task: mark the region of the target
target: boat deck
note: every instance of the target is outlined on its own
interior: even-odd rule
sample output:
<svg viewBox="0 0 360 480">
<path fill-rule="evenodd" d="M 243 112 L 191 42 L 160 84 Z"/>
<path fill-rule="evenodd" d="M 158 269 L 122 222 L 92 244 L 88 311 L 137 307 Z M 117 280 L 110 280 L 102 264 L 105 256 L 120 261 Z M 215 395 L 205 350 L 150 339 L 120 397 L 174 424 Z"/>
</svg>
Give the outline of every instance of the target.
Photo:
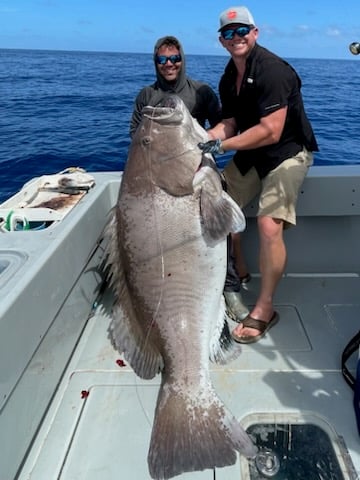
<svg viewBox="0 0 360 480">
<path fill-rule="evenodd" d="M 100 240 L 109 212 L 116 202 L 121 178 L 121 172 L 99 172 L 92 174 L 95 184 L 66 215 L 59 218 L 52 208 L 11 213 L 14 208 L 33 198 L 28 186 L 3 205 L 0 255 L 0 480 L 148 480 L 147 455 L 160 376 L 148 381 L 138 378 L 120 355 L 114 351 L 107 336 L 111 296 L 109 291 L 99 298 L 101 279 L 99 269 L 104 253 Z M 178 480 L 262 480 L 267 477 L 282 480 L 353 480 L 360 478 L 360 441 L 353 408 L 353 393 L 341 375 L 341 354 L 347 343 L 360 327 L 360 258 L 358 251 L 360 232 L 360 166 L 312 167 L 299 197 L 297 228 L 287 230 L 285 237 L 288 253 L 287 271 L 276 292 L 275 305 L 280 314 L 280 322 L 258 344 L 243 346 L 239 358 L 226 366 L 211 365 L 213 384 L 219 396 L 261 447 L 273 450 L 280 460 L 280 471 L 271 476 L 268 467 L 264 475 L 242 456 L 230 467 L 180 475 Z M 258 291 L 256 205 L 255 201 L 246 211 L 248 225 L 244 237 L 244 251 L 253 279 L 244 292 L 244 299 L 249 306 L 253 305 Z M 29 221 L 42 221 L 41 228 L 25 229 L 25 215 Z M 347 365 L 354 373 L 357 356 L 355 352 Z M 20 230 L 13 220 L 15 213 L 20 220 Z M 53 220 L 48 226 L 49 214 Z"/>
<path fill-rule="evenodd" d="M 237 360 L 223 367 L 211 364 L 212 377 L 216 391 L 246 429 L 255 424 L 271 423 L 281 431 L 287 424 L 287 452 L 291 447 L 291 429 L 294 425 L 309 424 L 318 425 L 329 436 L 344 477 L 336 473 L 331 475 L 305 471 L 302 477 L 298 467 L 296 479 L 357 479 L 360 475 L 360 444 L 352 402 L 353 394 L 341 375 L 341 353 L 348 341 L 359 329 L 360 307 L 359 301 L 360 279 L 356 274 L 285 275 L 279 286 L 275 304 L 280 316 L 280 322 L 258 344 L 242 346 L 242 352 Z M 18 479 L 105 480 L 119 479 L 134 480 L 148 480 L 147 456 L 154 409 L 160 381 L 160 375 L 149 382 L 136 377 L 119 353 L 114 351 L 107 337 L 107 330 L 110 319 L 106 311 L 112 297 L 106 293 L 89 318 L 25 463 Z M 230 467 L 180 475 L 177 479 L 240 480 L 266 477 L 250 475 L 248 462 L 239 456 L 237 463 Z M 249 306 L 254 303 L 260 279 L 255 275 L 244 292 L 244 299 Z M 310 437 L 309 451 L 321 450 L 315 439 Z M 54 347 L 63 340 L 54 334 Z M 349 361 L 350 371 L 355 369 L 355 359 Z M 276 475 L 274 478 L 296 478 Z M 341 438 L 346 438 L 345 449 Z"/>
</svg>

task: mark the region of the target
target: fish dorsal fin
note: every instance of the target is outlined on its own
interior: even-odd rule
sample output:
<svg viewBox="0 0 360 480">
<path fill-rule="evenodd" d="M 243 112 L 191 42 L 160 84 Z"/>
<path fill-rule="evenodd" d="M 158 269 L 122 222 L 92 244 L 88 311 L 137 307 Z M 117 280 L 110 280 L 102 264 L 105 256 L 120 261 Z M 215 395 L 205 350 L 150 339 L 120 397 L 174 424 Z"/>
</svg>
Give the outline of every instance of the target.
<svg viewBox="0 0 360 480">
<path fill-rule="evenodd" d="M 156 343 L 152 341 L 151 329 L 145 326 L 138 317 L 134 309 L 132 296 L 130 295 L 125 277 L 122 260 L 117 243 L 117 230 L 121 228 L 116 217 L 115 208 L 113 210 L 104 231 L 104 240 L 107 245 L 105 252 L 106 262 L 104 266 L 104 270 L 107 274 L 110 289 L 115 295 L 115 300 L 112 311 L 112 319 L 108 331 L 109 336 L 114 347 L 121 355 L 123 353 L 126 360 L 140 377 L 146 379 L 152 378 L 162 370 L 163 366 L 163 359 Z"/>
</svg>

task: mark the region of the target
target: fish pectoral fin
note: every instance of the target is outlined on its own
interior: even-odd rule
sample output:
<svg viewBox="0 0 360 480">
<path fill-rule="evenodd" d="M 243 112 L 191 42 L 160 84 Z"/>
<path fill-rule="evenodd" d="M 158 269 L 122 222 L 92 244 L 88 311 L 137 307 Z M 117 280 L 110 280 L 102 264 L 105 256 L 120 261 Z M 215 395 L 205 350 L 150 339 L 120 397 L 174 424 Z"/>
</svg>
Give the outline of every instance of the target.
<svg viewBox="0 0 360 480">
<path fill-rule="evenodd" d="M 225 204 L 224 208 L 231 213 L 230 226 L 230 232 L 235 233 L 244 231 L 246 227 L 246 220 L 242 210 L 238 204 L 223 190 L 222 196 Z"/>
<path fill-rule="evenodd" d="M 194 192 L 196 196 L 200 196 L 204 190 L 207 194 L 215 199 L 220 197 L 223 189 L 222 188 L 221 179 L 219 171 L 215 168 L 209 165 L 205 165 L 200 167 L 195 174 L 192 183 Z"/>
<path fill-rule="evenodd" d="M 220 196 L 215 196 L 205 188 L 202 188 L 200 196 L 200 213 L 204 234 L 214 241 L 218 241 L 222 240 L 231 232 L 240 232 L 244 230 L 246 226 L 246 222 L 245 217 L 241 209 L 231 197 L 226 192 L 222 191 Z"/>
<path fill-rule="evenodd" d="M 200 212 L 204 235 L 209 237 L 210 240 L 215 241 L 223 240 L 230 232 L 240 232 L 244 230 L 246 226 L 246 221 L 243 213 L 241 209 L 233 199 L 224 191 L 219 171 L 211 166 L 205 165 L 198 170 L 194 176 L 193 183 L 194 195 L 200 198 Z"/>
</svg>

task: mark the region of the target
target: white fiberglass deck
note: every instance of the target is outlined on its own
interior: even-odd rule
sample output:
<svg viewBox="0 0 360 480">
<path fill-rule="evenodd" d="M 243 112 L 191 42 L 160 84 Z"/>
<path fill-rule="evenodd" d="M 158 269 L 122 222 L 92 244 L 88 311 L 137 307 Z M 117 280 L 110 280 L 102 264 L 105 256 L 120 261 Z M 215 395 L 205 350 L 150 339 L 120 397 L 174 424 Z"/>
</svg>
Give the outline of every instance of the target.
<svg viewBox="0 0 360 480">
<path fill-rule="evenodd" d="M 360 292 L 360 278 L 355 275 L 334 276 L 318 275 L 284 276 L 277 292 L 276 307 L 280 314 L 280 322 L 257 344 L 244 346 L 238 360 L 224 367 L 212 365 L 212 378 L 218 394 L 246 428 L 258 420 L 269 419 L 274 423 L 314 422 L 326 431 L 334 442 L 334 448 L 344 469 L 344 479 L 355 480 L 360 474 L 360 441 L 352 405 L 352 392 L 341 375 L 341 353 L 348 340 L 359 330 L 360 302 L 355 303 L 355 292 Z M 19 480 L 148 480 L 147 457 L 153 414 L 160 380 L 159 376 L 151 381 L 139 380 L 128 366 L 120 366 L 122 357 L 113 350 L 107 338 L 107 328 L 110 320 L 100 305 L 89 319 L 82 336 L 20 475 Z M 249 479 L 247 461 L 238 459 L 237 464 L 226 468 L 182 475 L 177 479 L 240 480 Z M 356 471 L 351 472 L 347 459 L 338 451 L 336 435 L 343 437 Z M 244 294 L 247 304 L 253 304 L 260 280 L 255 277 Z"/>
</svg>

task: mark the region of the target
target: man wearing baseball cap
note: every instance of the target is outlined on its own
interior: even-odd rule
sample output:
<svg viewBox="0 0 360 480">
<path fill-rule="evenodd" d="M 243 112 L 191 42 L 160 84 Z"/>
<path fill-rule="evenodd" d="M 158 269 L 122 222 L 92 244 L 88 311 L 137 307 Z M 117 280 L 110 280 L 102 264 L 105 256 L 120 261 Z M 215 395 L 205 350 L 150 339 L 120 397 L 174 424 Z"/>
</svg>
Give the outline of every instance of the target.
<svg viewBox="0 0 360 480">
<path fill-rule="evenodd" d="M 220 16 L 219 41 L 231 56 L 219 83 L 219 90 L 222 106 L 222 121 L 207 132 L 211 140 L 198 146 L 202 151 L 220 155 L 226 151 L 237 151 L 224 170 L 228 192 L 243 209 L 259 192 L 257 218 L 259 237 L 259 265 L 261 276 L 261 284 L 258 298 L 250 313 L 244 319 L 235 312 L 243 310 L 238 286 L 234 285 L 233 278 L 227 278 L 224 293 L 228 308 L 239 323 L 232 333 L 234 339 L 241 343 L 252 343 L 258 341 L 279 319 L 278 313 L 274 310 L 273 299 L 276 288 L 284 272 L 286 261 L 286 249 L 283 237 L 283 230 L 296 224 L 296 204 L 299 189 L 313 160 L 313 152 L 319 149 L 310 123 L 305 113 L 301 92 L 301 81 L 297 73 L 287 62 L 257 43 L 259 30 L 250 11 L 244 5 L 227 8 Z M 246 276 L 246 266 L 241 254 L 240 234 L 234 234 L 232 245 L 239 277 Z"/>
</svg>

